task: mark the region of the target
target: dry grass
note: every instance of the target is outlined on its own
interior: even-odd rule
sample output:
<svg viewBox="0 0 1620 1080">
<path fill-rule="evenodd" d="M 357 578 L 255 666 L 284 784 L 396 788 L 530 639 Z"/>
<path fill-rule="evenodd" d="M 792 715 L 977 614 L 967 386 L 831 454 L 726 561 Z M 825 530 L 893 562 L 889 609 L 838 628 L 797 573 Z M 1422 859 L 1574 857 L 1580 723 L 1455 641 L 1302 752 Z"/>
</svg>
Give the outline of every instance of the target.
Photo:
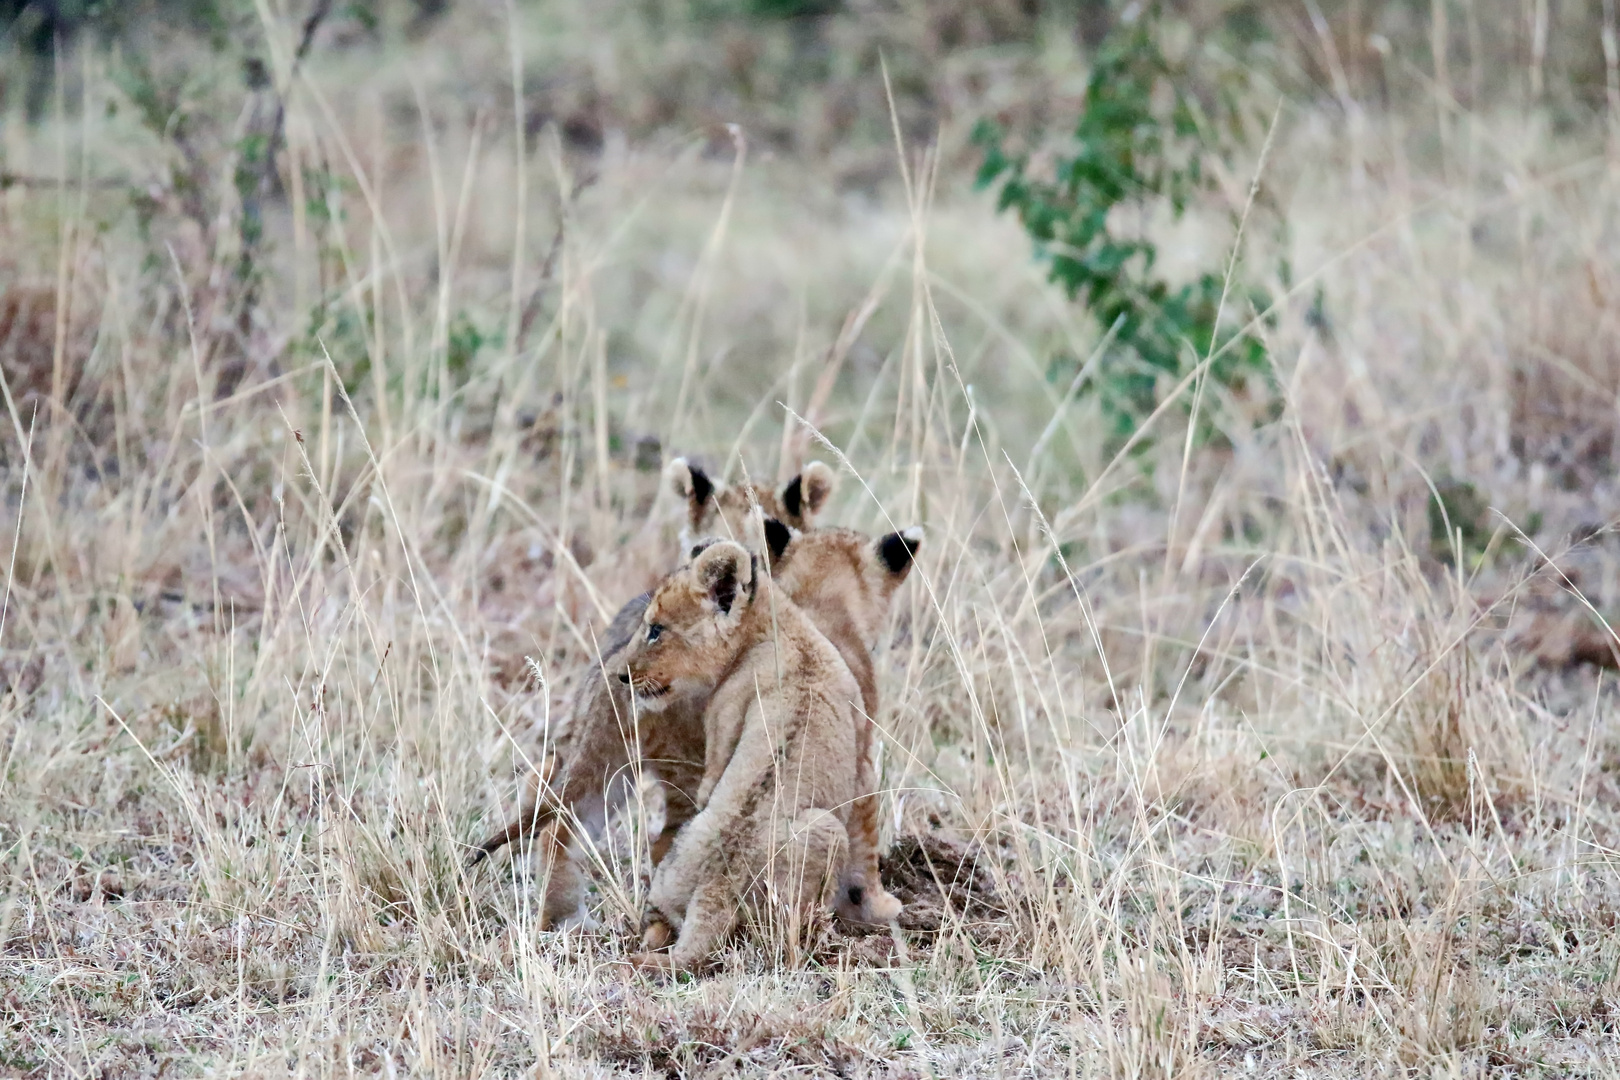
<svg viewBox="0 0 1620 1080">
<path fill-rule="evenodd" d="M 1255 428 L 1211 394 L 1231 445 L 1184 452 L 1182 420 L 1167 409 L 1148 454 L 1107 462 L 1091 403 L 1063 404 L 1044 367 L 1055 349 L 1087 356 L 1098 331 L 1044 282 L 1015 223 L 995 217 L 958 162 L 887 150 L 888 179 L 837 189 L 823 158 L 739 154 L 724 138 L 615 140 L 582 154 L 543 129 L 515 148 L 504 38 L 466 18 L 412 53 L 312 66 L 291 101 L 286 142 L 305 199 L 325 185 L 339 214 L 273 208 L 255 308 L 238 312 L 228 141 L 192 140 L 225 211 L 198 221 L 163 179 L 177 175 L 95 57 L 85 64 L 84 109 L 3 134 L 11 170 L 68 179 L 0 192 L 1 312 L 31 311 L 3 352 L 6 601 L 0 626 L 0 1071 L 51 1075 L 835 1072 L 841 1075 L 1612 1074 L 1619 1070 L 1620 697 L 1579 648 L 1620 601 L 1614 520 L 1615 175 L 1599 140 L 1550 133 L 1534 113 L 1451 116 L 1442 146 L 1420 119 L 1288 104 L 1266 178 L 1288 232 L 1256 231 L 1245 259 L 1259 272 L 1286 246 L 1298 285 L 1264 332 L 1285 398 L 1280 420 Z M 516 779 L 606 617 L 665 564 L 677 514 L 655 471 L 675 451 L 770 475 L 814 454 L 846 473 L 830 520 L 864 528 L 925 524 L 925 559 L 899 604 L 880 662 L 889 880 L 909 906 L 895 934 L 851 935 L 829 924 L 738 941 L 707 979 L 660 985 L 625 969 L 646 877 L 636 813 L 600 852 L 591 929 L 538 933 L 534 870 L 510 861 L 464 876 L 464 847 L 511 807 Z M 1457 553 L 1430 535 L 1431 482 L 1474 484 L 1489 550 Z M 872 308 L 809 432 L 800 426 L 847 315 Z M 110 176 L 149 191 L 149 236 L 134 221 Z M 1220 238 L 1229 207 L 1209 206 L 1205 231 Z M 466 356 L 468 325 L 497 340 Z"/>
</svg>

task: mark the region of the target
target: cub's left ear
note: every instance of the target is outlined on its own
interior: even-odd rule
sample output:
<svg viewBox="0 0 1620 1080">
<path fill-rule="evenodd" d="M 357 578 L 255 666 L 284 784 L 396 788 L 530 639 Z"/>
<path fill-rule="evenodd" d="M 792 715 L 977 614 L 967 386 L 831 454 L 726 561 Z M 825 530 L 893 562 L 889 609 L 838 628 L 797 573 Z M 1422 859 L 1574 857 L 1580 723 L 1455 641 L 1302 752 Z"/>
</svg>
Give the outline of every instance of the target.
<svg viewBox="0 0 1620 1080">
<path fill-rule="evenodd" d="M 830 467 L 819 461 L 812 461 L 782 489 L 779 498 L 785 512 L 792 517 L 797 518 L 808 528 L 817 514 L 824 508 L 836 490 L 838 477 Z"/>
<path fill-rule="evenodd" d="M 714 492 L 714 485 L 702 468 L 690 462 L 685 457 L 677 457 L 670 462 L 665 471 L 666 478 L 675 494 L 688 502 L 690 512 L 695 520 Z"/>
<path fill-rule="evenodd" d="M 885 535 L 876 542 L 879 559 L 897 584 L 907 576 L 913 566 L 923 538 L 923 531 L 920 527 L 914 526 L 901 531 Z"/>
<path fill-rule="evenodd" d="M 745 594 L 752 594 L 754 582 L 752 556 L 744 547 L 732 541 L 720 541 L 704 549 L 693 563 L 696 574 L 707 590 L 709 597 L 723 615 L 733 614 L 737 608 L 739 597 Z"/>
<path fill-rule="evenodd" d="M 784 552 L 794 537 L 794 531 L 776 518 L 766 517 L 764 521 L 764 536 L 772 567 L 782 558 Z"/>
</svg>

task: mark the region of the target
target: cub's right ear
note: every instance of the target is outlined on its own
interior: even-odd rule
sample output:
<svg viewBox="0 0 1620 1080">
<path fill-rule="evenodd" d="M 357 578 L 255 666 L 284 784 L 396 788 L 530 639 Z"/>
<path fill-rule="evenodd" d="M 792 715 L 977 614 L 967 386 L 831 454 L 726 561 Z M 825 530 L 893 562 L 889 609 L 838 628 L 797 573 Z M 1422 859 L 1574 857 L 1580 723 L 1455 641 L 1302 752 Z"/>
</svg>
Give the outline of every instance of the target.
<svg viewBox="0 0 1620 1080">
<path fill-rule="evenodd" d="M 897 583 L 910 573 L 923 538 L 923 531 L 920 527 L 914 526 L 907 529 L 884 536 L 877 541 L 877 549 L 880 560 Z"/>
<path fill-rule="evenodd" d="M 689 463 L 684 457 L 676 457 L 666 468 L 665 473 L 672 490 L 688 502 L 690 512 L 696 517 L 714 493 L 714 484 L 700 466 Z"/>
<path fill-rule="evenodd" d="M 693 564 L 698 579 L 706 588 L 709 596 L 722 615 L 732 615 L 737 610 L 738 598 L 743 594 L 752 595 L 754 590 L 753 557 L 744 547 L 732 541 L 719 541 L 701 551 Z"/>
<path fill-rule="evenodd" d="M 764 533 L 766 545 L 773 565 L 781 559 L 784 552 L 793 539 L 793 532 L 791 528 L 775 518 L 767 517 L 764 521 Z"/>
</svg>

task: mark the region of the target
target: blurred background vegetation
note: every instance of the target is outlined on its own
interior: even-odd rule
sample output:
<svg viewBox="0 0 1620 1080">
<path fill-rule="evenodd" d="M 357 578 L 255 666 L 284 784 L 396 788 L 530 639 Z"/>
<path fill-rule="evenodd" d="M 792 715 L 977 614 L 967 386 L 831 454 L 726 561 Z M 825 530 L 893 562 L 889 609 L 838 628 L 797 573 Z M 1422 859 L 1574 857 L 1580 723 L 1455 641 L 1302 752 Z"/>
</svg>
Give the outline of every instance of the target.
<svg viewBox="0 0 1620 1080">
<path fill-rule="evenodd" d="M 556 115 L 579 144 L 598 142 L 610 128 L 632 136 L 724 118 L 744 124 L 782 151 L 813 152 L 852 135 L 887 138 L 887 107 L 869 79 L 885 61 L 903 124 L 927 134 L 968 106 L 1026 130 L 1069 119 L 1076 86 L 1057 96 L 1020 92 L 1007 76 L 1095 50 L 1115 27 L 1145 7 L 1139 0 L 674 0 L 612 0 L 596 4 L 538 4 L 520 0 L 517 6 L 554 28 L 595 27 L 599 49 L 537 59 L 530 106 L 536 122 Z M 1604 0 L 1314 0 L 1285 4 L 1238 0 L 1184 0 L 1146 6 L 1163 20 L 1184 26 L 1206 50 L 1226 51 L 1287 92 L 1387 105 L 1442 90 L 1458 110 L 1534 104 L 1551 110 L 1561 124 L 1577 124 L 1606 109 L 1611 85 L 1603 45 Z M 9 115 L 22 102 L 35 119 L 48 107 L 53 60 L 89 43 L 135 58 L 163 55 L 176 38 L 190 38 L 240 62 L 242 93 L 254 88 L 253 68 L 270 62 L 253 0 L 0 0 L 0 107 Z M 472 0 L 314 0 L 284 13 L 314 19 L 317 47 L 336 51 L 372 49 L 454 33 L 504 15 L 503 5 Z M 635 70 L 607 65 L 605 52 L 638 48 L 648 49 Z M 831 93 L 830 116 L 808 118 L 804 101 Z"/>
<path fill-rule="evenodd" d="M 1001 209 L 1016 211 L 1051 279 L 1089 311 L 1106 354 L 1093 372 L 1074 348 L 1051 350 L 1040 359 L 1056 392 L 1096 392 L 1113 448 L 1212 350 L 1211 375 L 1228 394 L 1253 401 L 1252 420 L 1274 415 L 1270 369 L 1257 334 L 1240 332 L 1292 284 L 1281 215 L 1262 190 L 1247 211 L 1242 194 L 1281 101 L 1344 112 L 1353 134 L 1373 111 L 1395 117 L 1411 167 L 1443 174 L 1480 167 L 1477 132 L 1461 150 L 1456 129 L 1489 114 L 1529 115 L 1579 155 L 1620 111 L 1612 6 L 1607 0 L 1304 0 L 1286 5 L 1239 0 L 928 0 L 609 0 L 591 5 L 468 0 L 0 0 L 0 122 L 13 127 L 80 115 L 92 65 L 120 90 L 96 107 L 132 110 L 149 139 L 148 156 L 126 175 L 93 175 L 108 159 L 85 163 L 86 178 L 126 200 L 148 241 L 162 241 L 184 221 L 207 235 L 214 263 L 232 267 L 234 319 L 244 340 L 262 303 L 269 251 L 291 215 L 332 216 L 345 170 L 299 160 L 309 205 L 292 209 L 285 103 L 301 66 L 345 67 L 420 57 L 438 107 L 509 132 L 514 118 L 532 145 L 549 130 L 585 184 L 610 146 L 674 146 L 705 139 L 709 156 L 730 155 L 729 124 L 739 125 L 755 155 L 809 161 L 835 191 L 873 194 L 899 180 L 893 146 L 931 147 L 939 174 L 997 189 Z M 1231 219 L 1255 211 L 1249 231 L 1269 238 L 1273 252 L 1233 278 L 1219 253 L 1167 273 L 1151 228 L 1121 229 L 1122 217 L 1146 222 L 1168 202 L 1178 220 L 1190 199 Z M 500 330 L 462 313 L 447 335 L 446 365 L 460 382 L 484 345 L 500 345 Z M 381 111 L 393 142 L 414 142 L 423 84 L 397 78 Z M 511 117 L 513 72 L 494 28 L 524 24 L 521 118 Z M 222 371 L 222 390 L 275 363 L 244 345 Z M 50 178 L 0 164 L 0 183 L 44 185 Z M 266 25 L 294 26 L 293 40 L 271 45 Z M 334 330 L 318 298 L 309 331 Z M 352 390 L 364 389 L 365 359 L 344 374 Z M 155 148 L 166 175 L 141 175 Z"/>
<path fill-rule="evenodd" d="M 320 987 L 330 940 L 416 950 L 437 973 L 475 953 L 487 972 L 508 967 L 456 910 L 457 849 L 511 793 L 508 732 L 539 721 L 527 657 L 585 673 L 590 627 L 656 580 L 676 542 L 657 467 L 679 452 L 740 479 L 825 453 L 796 419 L 805 416 L 857 472 L 830 518 L 863 529 L 925 523 L 931 563 L 889 650 L 896 833 L 959 820 L 1045 845 L 1019 878 L 1107 884 L 1050 890 L 1022 944 L 994 947 L 1031 975 L 1031 1044 L 1053 1003 L 1091 979 L 1133 1014 L 1098 1013 L 1097 1031 L 1171 1032 L 1164 1018 L 1248 995 L 1304 1031 L 1339 986 L 1361 1032 L 1267 1039 L 1415 1062 L 1471 1046 L 1488 1062 L 1542 1060 L 1517 1032 L 1592 1042 L 1591 971 L 1617 971 L 1613 866 L 1575 853 L 1620 850 L 1620 746 L 1610 690 L 1586 668 L 1619 666 L 1620 543 L 1615 401 L 1620 400 L 1620 61 L 1614 0 L 1291 0 L 1281 2 L 1036 0 L 0 0 L 0 360 L 13 436 L 0 440 L 17 586 L 0 661 L 0 730 L 15 766 L 0 809 L 55 855 L 16 895 L 94 898 L 82 852 L 136 844 L 105 824 L 151 813 L 142 835 L 172 835 L 182 813 L 103 709 L 221 785 L 295 768 L 311 792 L 298 806 L 218 788 L 240 830 L 175 842 L 217 902 L 321 851 L 327 772 L 300 763 L 338 761 L 378 831 L 274 894 L 277 935 L 342 895 L 300 961 L 262 976 L 267 1024 L 327 1031 L 321 994 L 285 1004 L 289 977 Z M 918 1027 L 979 1039 L 985 986 L 973 953 L 940 948 L 937 971 L 980 981 Z M 281 950 L 236 944 L 174 966 L 235 1009 L 239 957 Z M 412 972 L 396 983 L 359 983 L 382 1041 L 400 1041 Z M 1323 911 L 1321 963 L 1301 982 L 1291 896 Z M 55 961 L 31 968 L 42 1045 L 69 989 Z M 1105 907 L 1113 938 L 1082 979 L 1071 948 Z M 1279 811 L 1309 789 L 1324 812 L 1279 841 Z M 116 939 L 167 940 L 145 895 Z M 1519 1017 L 1486 1037 L 1481 978 Z M 1144 862 L 1164 824 L 1179 832 L 1180 865 Z M 128 854 L 155 889 L 186 862 Z M 1020 763 L 1002 749 L 1050 721 L 1054 735 Z M 1220 892 L 1262 864 L 1265 903 Z M 1450 868 L 1477 867 L 1505 890 L 1473 889 Z M 1078 774 L 1087 806 L 1047 805 Z M 548 950 L 531 969 L 549 979 L 574 961 Z M 1456 839 L 1413 841 L 1425 813 Z M 1205 1040 L 1195 1012 L 1166 1039 Z M 1119 862 L 1067 863 L 1096 844 Z M 1517 527 L 1558 560 L 1530 559 Z M 178 1016 L 167 991 L 141 1007 Z"/>
</svg>

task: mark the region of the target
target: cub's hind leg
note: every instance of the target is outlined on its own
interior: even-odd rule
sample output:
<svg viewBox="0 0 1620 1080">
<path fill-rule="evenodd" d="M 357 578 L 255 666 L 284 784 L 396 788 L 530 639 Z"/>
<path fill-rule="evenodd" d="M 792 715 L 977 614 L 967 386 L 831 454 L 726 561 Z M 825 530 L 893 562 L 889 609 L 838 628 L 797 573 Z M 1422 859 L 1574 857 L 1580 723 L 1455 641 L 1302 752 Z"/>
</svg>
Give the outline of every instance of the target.
<svg viewBox="0 0 1620 1080">
<path fill-rule="evenodd" d="M 797 957 L 806 927 L 814 925 L 819 915 L 828 910 L 838 891 L 841 872 L 849 857 L 849 842 L 843 822 L 831 812 L 815 808 L 803 810 L 791 820 L 778 823 L 759 886 L 754 891 L 756 915 L 761 933 L 774 938 L 786 958 Z"/>
<path fill-rule="evenodd" d="M 739 918 L 739 901 L 728 877 L 721 875 L 708 879 L 692 893 L 673 947 L 668 952 L 640 953 L 629 958 L 636 966 L 649 969 L 671 971 L 694 971 L 708 961 L 735 929 Z"/>
<path fill-rule="evenodd" d="M 850 846 L 847 830 L 837 816 L 827 810 L 812 808 L 802 811 L 789 821 L 779 824 L 769 867 L 775 893 L 779 900 L 800 907 L 826 907 L 833 896 L 843 868 L 849 858 Z"/>
</svg>

